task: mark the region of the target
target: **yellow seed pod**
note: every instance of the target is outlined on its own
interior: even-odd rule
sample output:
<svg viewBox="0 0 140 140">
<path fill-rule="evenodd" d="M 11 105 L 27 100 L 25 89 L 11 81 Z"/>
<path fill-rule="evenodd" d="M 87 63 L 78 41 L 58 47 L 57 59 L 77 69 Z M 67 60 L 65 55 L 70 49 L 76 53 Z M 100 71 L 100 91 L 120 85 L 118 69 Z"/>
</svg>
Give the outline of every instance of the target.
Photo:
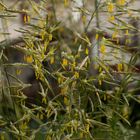
<svg viewBox="0 0 140 140">
<path fill-rule="evenodd" d="M 122 113 L 123 111 L 123 118 L 124 116 L 127 120 L 128 119 L 129 111 L 128 105 L 127 107 L 126 104 L 123 108 Z"/>
<path fill-rule="evenodd" d="M 54 56 L 53 55 L 50 59 L 50 64 L 54 64 L 55 60 Z"/>
<path fill-rule="evenodd" d="M 41 31 L 41 37 L 43 41 L 45 38 L 45 36 L 46 34 L 44 30 L 42 33 Z"/>
<path fill-rule="evenodd" d="M 79 78 L 79 72 L 75 72 L 74 76 L 75 78 Z"/>
<path fill-rule="evenodd" d="M 108 8 L 107 6 L 108 12 L 112 13 L 113 11 L 114 13 L 114 4 L 112 3 L 108 3 Z"/>
<path fill-rule="evenodd" d="M 99 38 L 99 34 L 96 34 L 95 39 L 98 40 Z"/>
<path fill-rule="evenodd" d="M 89 133 L 89 131 L 90 125 L 88 124 L 87 123 L 86 128 L 87 133 Z"/>
<path fill-rule="evenodd" d="M 85 26 L 86 23 L 86 16 L 84 14 L 82 17 L 82 21 Z"/>
<path fill-rule="evenodd" d="M 24 23 L 26 23 L 30 22 L 30 16 L 26 14 L 25 14 L 23 18 Z"/>
<path fill-rule="evenodd" d="M 31 19 L 29 15 L 27 15 L 27 22 L 30 22 Z"/>
<path fill-rule="evenodd" d="M 44 57 L 45 59 L 45 55 L 43 51 L 41 55 L 43 61 Z"/>
<path fill-rule="evenodd" d="M 100 48 L 100 51 L 103 55 L 106 51 L 106 48 L 104 44 L 102 44 Z"/>
<path fill-rule="evenodd" d="M 49 42 L 50 41 L 45 41 L 44 46 L 44 51 L 46 52 Z"/>
<path fill-rule="evenodd" d="M 52 36 L 53 38 L 52 34 L 49 34 L 49 41 L 52 41 Z"/>
<path fill-rule="evenodd" d="M 69 4 L 69 0 L 64 0 L 64 5 L 66 8 Z"/>
<path fill-rule="evenodd" d="M 99 72 L 102 72 L 102 67 L 99 67 Z"/>
<path fill-rule="evenodd" d="M 25 24 L 27 21 L 27 16 L 26 13 L 23 17 L 23 20 Z"/>
<path fill-rule="evenodd" d="M 122 71 L 123 67 L 123 66 L 120 62 L 117 66 L 118 71 Z"/>
<path fill-rule="evenodd" d="M 88 55 L 89 53 L 89 51 L 87 47 L 85 50 L 85 54 Z"/>
</svg>

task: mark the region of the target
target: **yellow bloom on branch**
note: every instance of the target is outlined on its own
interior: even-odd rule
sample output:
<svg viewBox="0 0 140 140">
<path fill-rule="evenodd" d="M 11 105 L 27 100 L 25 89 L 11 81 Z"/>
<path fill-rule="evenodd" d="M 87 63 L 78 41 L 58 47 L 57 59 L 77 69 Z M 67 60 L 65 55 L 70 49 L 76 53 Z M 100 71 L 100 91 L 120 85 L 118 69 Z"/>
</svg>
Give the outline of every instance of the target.
<svg viewBox="0 0 140 140">
<path fill-rule="evenodd" d="M 33 61 L 33 59 L 31 55 L 27 55 L 29 56 L 25 56 L 24 59 L 27 63 L 32 63 Z"/>
<path fill-rule="evenodd" d="M 125 5 L 126 1 L 127 0 L 117 0 L 117 3 L 122 6 Z"/>
<path fill-rule="evenodd" d="M 112 3 L 108 3 L 108 8 L 107 6 L 108 12 L 112 13 L 113 11 L 114 13 L 114 4 Z"/>
<path fill-rule="evenodd" d="M 115 20 L 115 18 L 112 14 L 112 16 L 110 16 L 108 20 L 111 22 Z"/>
<path fill-rule="evenodd" d="M 30 16 L 26 14 L 25 14 L 23 18 L 24 23 L 29 23 L 30 21 Z"/>
<path fill-rule="evenodd" d="M 100 50 L 100 51 L 103 55 L 106 51 L 106 49 L 105 45 L 101 45 Z"/>
<path fill-rule="evenodd" d="M 16 72 L 17 75 L 20 75 L 22 71 L 20 70 L 22 69 L 17 69 Z"/>
<path fill-rule="evenodd" d="M 62 64 L 63 66 L 67 66 L 68 64 L 68 60 L 64 58 L 62 62 Z"/>
<path fill-rule="evenodd" d="M 122 71 L 123 67 L 123 66 L 120 62 L 117 66 L 118 71 Z"/>
</svg>

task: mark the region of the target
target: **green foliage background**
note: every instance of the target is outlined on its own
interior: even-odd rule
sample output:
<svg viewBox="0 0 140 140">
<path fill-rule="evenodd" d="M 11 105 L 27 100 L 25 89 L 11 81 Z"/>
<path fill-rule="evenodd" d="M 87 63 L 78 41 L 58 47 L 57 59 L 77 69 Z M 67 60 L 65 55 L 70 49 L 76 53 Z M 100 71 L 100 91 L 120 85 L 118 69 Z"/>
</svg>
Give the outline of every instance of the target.
<svg viewBox="0 0 140 140">
<path fill-rule="evenodd" d="M 138 46 L 131 46 L 131 40 L 135 33 L 139 34 L 139 30 L 128 22 L 129 18 L 137 19 L 140 12 L 130 7 L 133 1 L 118 0 L 114 1 L 96 1 L 92 3 L 96 6 L 92 9 L 88 9 L 88 2 L 83 0 L 83 7 L 75 7 L 81 14 L 79 29 L 72 28 L 74 24 L 70 17 L 66 21 L 67 23 L 59 21 L 57 14 L 58 6 L 62 7 L 71 14 L 72 1 L 65 0 L 60 2 L 43 0 L 39 4 L 31 0 L 26 3 L 32 7 L 28 10 L 16 10 L 8 8 L 1 1 L 0 6 L 0 19 L 7 20 L 12 17 L 14 13 L 28 13 L 24 19 L 25 28 L 17 31 L 22 33 L 22 37 L 17 39 L 14 43 L 10 40 L 6 38 L 0 44 L 1 81 L 0 86 L 0 140 L 6 140 L 14 139 L 23 140 L 69 140 L 73 139 L 86 140 L 94 139 L 123 140 L 128 140 L 133 138 L 134 132 L 131 128 L 130 116 L 132 109 L 129 102 L 133 100 L 139 102 L 139 97 L 135 94 L 140 88 L 136 86 L 139 83 L 138 74 L 134 65 L 138 62 L 140 52 Z M 27 88 L 34 86 L 29 83 L 25 83 L 19 79 L 19 75 L 22 75 L 22 71 L 19 71 L 25 67 L 34 71 L 38 88 L 39 89 L 33 92 L 32 102 L 24 92 Z M 7 50 L 18 50 L 24 56 L 22 62 L 11 63 L 8 59 Z M 106 32 L 101 27 L 101 17 L 102 13 L 107 13 L 108 19 L 109 27 L 105 26 Z M 116 54 L 122 52 L 126 54 L 132 51 L 129 62 L 127 62 Z M 114 61 L 118 61 L 114 70 L 111 63 L 105 56 L 113 56 Z M 17 44 L 18 41 L 23 43 L 24 48 Z M 97 56 L 92 55 L 95 48 L 97 51 Z M 51 5 L 51 10 L 46 8 L 46 4 Z M 9 73 L 9 68 L 14 70 L 14 74 Z M 136 49 L 131 50 L 130 46 Z M 42 11 L 47 13 L 42 15 Z M 2 33 L 5 37 L 7 33 Z"/>
</svg>

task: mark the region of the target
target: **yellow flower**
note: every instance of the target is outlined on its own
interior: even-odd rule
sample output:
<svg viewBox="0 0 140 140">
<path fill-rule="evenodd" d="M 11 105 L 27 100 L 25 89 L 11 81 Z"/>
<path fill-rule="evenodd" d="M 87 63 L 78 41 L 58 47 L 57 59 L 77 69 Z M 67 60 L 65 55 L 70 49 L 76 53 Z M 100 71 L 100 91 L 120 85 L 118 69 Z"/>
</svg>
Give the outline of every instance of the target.
<svg viewBox="0 0 140 140">
<path fill-rule="evenodd" d="M 117 66 L 118 71 L 122 71 L 123 67 L 123 66 L 120 62 Z"/>
<path fill-rule="evenodd" d="M 129 36 L 127 35 L 129 35 L 129 31 L 127 29 L 125 35 Z"/>
<path fill-rule="evenodd" d="M 62 62 L 62 64 L 63 66 L 67 66 L 68 64 L 68 60 L 64 58 Z"/>
<path fill-rule="evenodd" d="M 64 0 L 64 5 L 66 8 L 69 4 L 69 0 Z"/>
<path fill-rule="evenodd" d="M 105 45 L 102 44 L 100 48 L 100 51 L 103 55 L 106 51 L 106 49 Z"/>
<path fill-rule="evenodd" d="M 79 73 L 77 72 L 75 72 L 74 76 L 75 78 L 79 78 Z"/>
<path fill-rule="evenodd" d="M 17 69 L 16 72 L 17 75 L 20 75 L 22 71 L 20 70 L 22 69 Z"/>
<path fill-rule="evenodd" d="M 126 0 L 117 0 L 117 3 L 122 6 L 125 5 Z"/>
<path fill-rule="evenodd" d="M 24 60 L 28 63 L 32 63 L 33 61 L 33 59 L 31 55 L 24 57 Z"/>
<path fill-rule="evenodd" d="M 112 13 L 114 10 L 114 4 L 112 3 L 108 3 L 108 7 L 106 8 L 108 8 L 108 12 Z"/>
<path fill-rule="evenodd" d="M 113 15 L 109 17 L 109 21 L 111 22 L 115 20 L 115 17 Z"/>
</svg>

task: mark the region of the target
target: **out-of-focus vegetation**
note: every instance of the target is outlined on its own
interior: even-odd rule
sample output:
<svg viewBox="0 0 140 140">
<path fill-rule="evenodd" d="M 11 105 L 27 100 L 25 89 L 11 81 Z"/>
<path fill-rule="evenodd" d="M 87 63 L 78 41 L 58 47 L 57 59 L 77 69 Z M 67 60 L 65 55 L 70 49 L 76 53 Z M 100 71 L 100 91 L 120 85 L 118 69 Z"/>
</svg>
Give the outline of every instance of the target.
<svg viewBox="0 0 140 140">
<path fill-rule="evenodd" d="M 15 15 L 20 14 L 24 23 L 24 27 L 16 30 L 22 34 L 16 39 L 9 38 L 8 30 L 5 24 L 2 24 L 5 31 L 0 34 L 6 39 L 0 42 L 0 93 L 0 140 L 70 140 L 74 139 L 85 140 L 96 140 L 100 139 L 107 140 L 131 140 L 135 134 L 134 128 L 139 128 L 139 119 L 138 108 L 134 108 L 134 104 L 138 104 L 140 102 L 139 98 L 140 84 L 139 68 L 138 68 L 140 52 L 138 41 L 134 39 L 139 37 L 139 29 L 134 22 L 138 23 L 139 15 L 139 10 L 133 8 L 132 6 L 135 0 L 101 0 L 89 1 L 85 0 L 77 1 L 64 0 L 60 1 L 52 0 L 40 0 L 42 1 L 27 0 L 22 3 L 23 5 L 22 9 L 15 9 L 14 6 L 8 7 L 2 0 L 0 3 L 0 19 L 5 23 L 15 17 Z M 27 72 L 30 71 L 34 78 L 29 81 L 23 82 Z M 12 54 L 17 52 L 15 60 L 12 60 Z"/>
</svg>

